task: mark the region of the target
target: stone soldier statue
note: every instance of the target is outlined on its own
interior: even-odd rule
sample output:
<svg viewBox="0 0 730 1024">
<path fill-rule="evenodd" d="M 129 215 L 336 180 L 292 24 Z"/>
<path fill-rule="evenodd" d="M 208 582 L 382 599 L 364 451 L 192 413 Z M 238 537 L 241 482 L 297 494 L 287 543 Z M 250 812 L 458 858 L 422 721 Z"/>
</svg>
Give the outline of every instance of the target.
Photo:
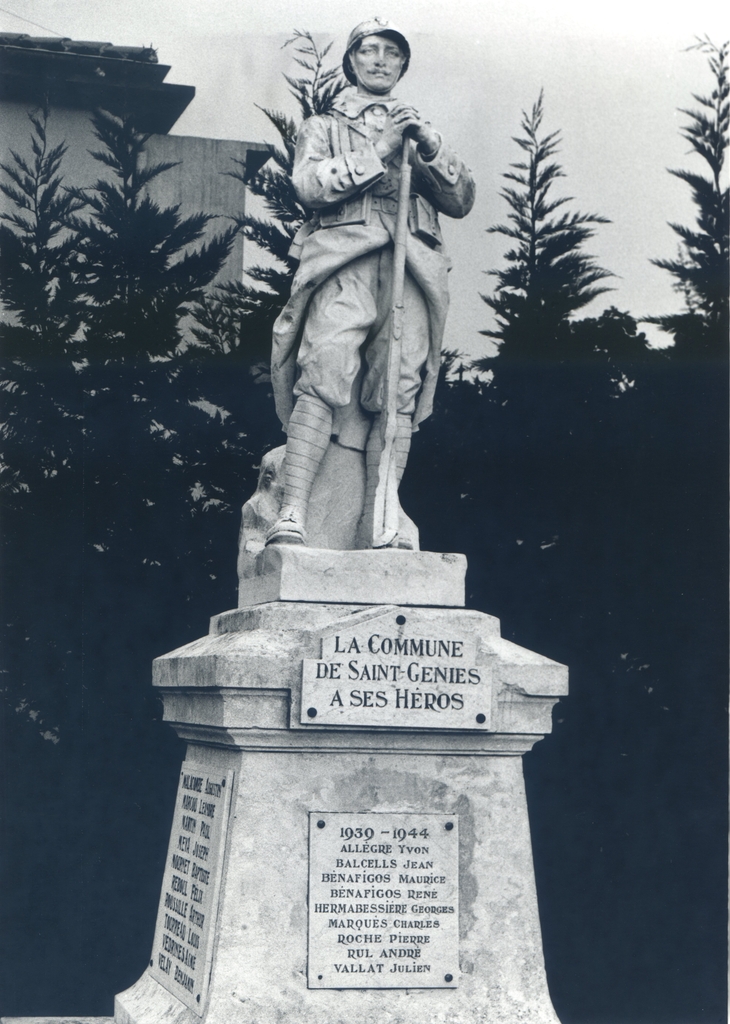
<svg viewBox="0 0 730 1024">
<path fill-rule="evenodd" d="M 307 510 L 313 482 L 332 436 L 340 445 L 365 451 L 366 477 L 364 506 L 359 529 L 359 547 L 373 546 L 373 512 L 384 444 L 384 399 L 392 325 L 394 244 L 403 153 L 409 153 L 410 181 L 407 228 L 403 228 L 405 261 L 399 359 L 393 391 L 396 410 L 391 458 L 396 490 L 407 460 L 412 432 L 431 412 L 448 300 L 447 277 L 449 261 L 443 250 L 437 211 L 458 219 L 468 214 L 474 202 L 474 182 L 467 168 L 415 109 L 391 96 L 391 91 L 408 67 L 411 49 L 404 35 L 388 21 L 377 18 L 358 24 L 349 37 L 343 63 L 344 74 L 357 89 L 337 97 L 330 114 L 308 117 L 299 131 L 292 178 L 299 200 L 312 213 L 293 242 L 292 253 L 300 259 L 290 298 L 274 325 L 272 375 L 277 411 L 287 432 L 283 505 L 266 543 L 305 543 Z M 411 546 L 396 534 L 387 539 L 388 546 Z M 404 137 L 414 140 L 404 148 Z"/>
</svg>

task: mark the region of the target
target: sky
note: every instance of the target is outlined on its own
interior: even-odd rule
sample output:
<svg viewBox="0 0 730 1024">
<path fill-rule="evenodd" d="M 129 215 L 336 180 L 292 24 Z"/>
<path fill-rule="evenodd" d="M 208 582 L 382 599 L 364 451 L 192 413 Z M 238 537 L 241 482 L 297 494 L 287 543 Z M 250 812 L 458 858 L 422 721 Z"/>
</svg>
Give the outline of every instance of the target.
<svg viewBox="0 0 730 1024">
<path fill-rule="evenodd" d="M 196 96 L 171 133 L 274 143 L 278 136 L 257 105 L 298 113 L 281 74 L 294 71 L 290 48 L 281 48 L 294 29 L 310 30 L 321 43 L 333 41 L 332 60 L 340 60 L 351 27 L 376 13 L 389 18 L 407 35 L 412 51 L 411 67 L 396 94 L 416 106 L 471 168 L 477 183 L 477 203 L 466 221 L 442 219 L 446 243 L 452 256 L 451 307 L 444 344 L 474 357 L 490 353 L 490 342 L 478 333 L 490 325 L 490 311 L 478 295 L 494 287 L 485 271 L 502 266 L 509 239 L 485 230 L 505 220 L 508 205 L 499 196 L 503 174 L 521 154 L 512 137 L 519 134 L 521 116 L 544 90 L 544 130 L 562 132 L 559 159 L 565 174 L 554 194 L 575 197 L 568 209 L 608 216 L 586 249 L 617 276 L 607 282 L 614 290 L 586 306 L 585 315 L 597 315 L 609 304 L 638 316 L 681 309 L 670 275 L 649 263 L 651 257 L 674 257 L 678 241 L 666 222 L 692 223 L 694 210 L 687 187 L 666 172 L 668 167 L 704 169 L 678 131 L 687 118 L 677 108 L 692 106 L 692 93 L 709 94 L 713 82 L 704 55 L 687 50 L 699 36 L 709 35 L 718 45 L 730 37 L 727 3 L 715 1 L 614 0 L 608 5 L 579 0 L 467 0 L 446 6 L 419 0 L 366 1 L 362 6 L 340 0 L 271 0 L 254 4 L 215 0 L 0 0 L 0 30 L 113 42 L 118 45 L 154 45 L 161 63 L 172 65 L 166 81 L 195 85 Z M 667 339 L 646 326 L 651 340 Z M 247 263 L 255 262 L 255 252 L 247 251 Z"/>
</svg>

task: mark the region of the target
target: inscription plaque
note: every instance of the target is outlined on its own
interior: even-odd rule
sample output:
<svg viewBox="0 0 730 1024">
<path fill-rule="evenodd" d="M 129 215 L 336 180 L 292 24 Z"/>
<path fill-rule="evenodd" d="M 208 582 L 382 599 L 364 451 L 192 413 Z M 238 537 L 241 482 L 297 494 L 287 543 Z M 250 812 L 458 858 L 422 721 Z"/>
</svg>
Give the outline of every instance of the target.
<svg viewBox="0 0 730 1024">
<path fill-rule="evenodd" d="M 410 611 L 408 615 L 393 613 L 347 631 L 322 638 L 320 659 L 303 659 L 301 723 L 313 725 L 342 725 L 489 730 L 491 726 L 491 673 L 489 665 L 477 663 L 477 645 L 474 636 L 440 635 Z"/>
<path fill-rule="evenodd" d="M 310 812 L 308 980 L 309 988 L 456 988 L 459 976 L 458 934 L 458 816 L 445 814 Z"/>
<path fill-rule="evenodd" d="M 233 771 L 221 771 L 187 760 L 182 764 L 170 841 L 165 868 L 149 971 L 159 982 L 199 1015 L 203 1013 L 210 973 L 213 931 L 217 910 L 233 779 Z"/>
</svg>

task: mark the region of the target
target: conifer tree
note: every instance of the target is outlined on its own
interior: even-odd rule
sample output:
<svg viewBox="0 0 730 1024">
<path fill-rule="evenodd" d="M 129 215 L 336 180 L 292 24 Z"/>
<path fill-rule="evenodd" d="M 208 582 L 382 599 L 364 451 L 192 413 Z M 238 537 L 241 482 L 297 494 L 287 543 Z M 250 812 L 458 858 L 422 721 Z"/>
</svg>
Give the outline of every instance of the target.
<svg viewBox="0 0 730 1024">
<path fill-rule="evenodd" d="M 0 181 L 0 190 L 13 203 L 14 211 L 0 214 L 0 261 L 0 298 L 7 309 L 16 314 L 18 331 L 4 327 L 4 354 L 32 358 L 34 353 L 46 355 L 62 353 L 78 330 L 83 315 L 76 275 L 77 264 L 74 238 L 65 230 L 69 217 L 81 207 L 82 201 L 65 190 L 60 170 L 67 147 L 64 142 L 50 147 L 48 140 L 48 108 L 28 113 L 32 129 L 30 138 L 31 154 L 26 156 L 11 149 L 11 160 L 0 165 L 8 180 Z"/>
<path fill-rule="evenodd" d="M 107 437 L 109 429 L 96 418 L 104 408 L 105 396 L 114 395 L 114 418 L 119 428 L 125 420 L 131 436 L 150 435 L 149 419 L 159 423 L 159 406 L 179 411 L 187 403 L 179 388 L 180 370 L 152 360 L 170 360 L 179 342 L 178 321 L 222 266 L 239 228 L 232 226 L 197 247 L 210 215 L 180 216 L 178 205 L 161 208 L 146 192 L 151 182 L 175 165 L 167 162 L 145 165 L 144 150 L 148 137 L 137 132 L 129 115 L 97 111 L 92 120 L 95 136 L 103 146 L 91 154 L 111 172 L 89 188 L 64 187 L 60 169 L 67 145 L 48 146 L 47 112 L 31 113 L 30 155 L 12 152 L 12 160 L 3 166 L 7 179 L 0 186 L 15 208 L 0 226 L 0 256 L 3 266 L 0 297 L 16 315 L 17 324 L 2 325 L 5 365 L 0 386 L 9 394 L 1 434 L 0 478 L 10 493 L 35 491 L 41 480 L 51 481 L 95 446 L 94 432 Z M 136 364 L 136 380 L 128 373 L 123 381 L 113 366 Z M 87 441 L 80 444 L 82 424 Z"/>
<path fill-rule="evenodd" d="M 89 305 L 87 312 L 87 347 L 89 356 L 124 360 L 140 356 L 161 356 L 170 352 L 178 342 L 176 330 L 179 320 L 216 275 L 230 251 L 237 229 L 233 225 L 194 250 L 211 215 L 200 213 L 182 218 L 177 205 L 162 208 L 150 198 L 146 188 L 159 176 L 176 165 L 172 162 L 144 163 L 143 152 L 149 136 L 138 133 L 130 115 L 97 111 L 92 119 L 95 135 L 103 147 L 91 154 L 111 172 L 111 177 L 101 178 L 90 188 L 72 188 L 71 195 L 89 209 L 91 216 L 72 218 L 80 260 L 79 274 Z"/>
<path fill-rule="evenodd" d="M 512 164 L 503 177 L 513 184 L 505 187 L 500 193 L 509 205 L 508 223 L 491 226 L 487 232 L 501 234 L 515 242 L 506 254 L 507 268 L 487 271 L 498 283 L 495 292 L 481 297 L 496 315 L 496 326 L 480 333 L 499 341 L 501 355 L 514 359 L 555 357 L 558 344 L 558 332 L 572 314 L 609 289 L 598 283 L 613 274 L 599 266 L 581 247 L 595 234 L 594 225 L 608 223 L 605 217 L 561 210 L 572 197 L 553 198 L 551 191 L 557 179 L 566 175 L 554 158 L 560 142 L 560 132 L 540 135 L 544 113 L 542 91 L 530 113 L 523 112 L 521 126 L 523 134 L 513 139 L 524 152 L 526 158 Z M 485 369 L 490 360 L 480 360 L 476 365 Z"/>
<path fill-rule="evenodd" d="M 68 147 L 63 142 L 51 147 L 48 140 L 49 112 L 47 108 L 28 113 L 31 126 L 29 152 L 10 151 L 11 159 L 0 165 L 6 178 L 0 182 L 0 189 L 15 208 L 0 215 L 0 299 L 12 316 L 0 325 L 1 356 L 0 389 L 3 393 L 3 415 L 0 427 L 0 485 L 6 502 L 11 503 L 62 475 L 66 479 L 81 435 L 80 390 L 77 373 L 73 366 L 84 309 L 80 299 L 75 242 L 67 228 L 68 219 L 82 204 L 63 187 L 62 162 Z"/>
<path fill-rule="evenodd" d="M 715 84 L 710 95 L 692 94 L 700 109 L 682 109 L 689 120 L 680 133 L 709 169 L 709 176 L 688 170 L 670 169 L 670 173 L 689 185 L 697 212 L 695 225 L 691 227 L 669 223 L 680 239 L 679 252 L 675 259 L 652 259 L 653 264 L 668 271 L 675 279 L 675 289 L 685 298 L 685 309 L 682 313 L 648 317 L 646 321 L 657 325 L 675 338 L 674 354 L 691 358 L 726 355 L 728 336 L 729 223 L 730 217 L 729 191 L 722 183 L 730 122 L 730 82 L 728 78 L 728 42 L 718 47 L 706 37 L 690 48 L 705 53 Z"/>
</svg>

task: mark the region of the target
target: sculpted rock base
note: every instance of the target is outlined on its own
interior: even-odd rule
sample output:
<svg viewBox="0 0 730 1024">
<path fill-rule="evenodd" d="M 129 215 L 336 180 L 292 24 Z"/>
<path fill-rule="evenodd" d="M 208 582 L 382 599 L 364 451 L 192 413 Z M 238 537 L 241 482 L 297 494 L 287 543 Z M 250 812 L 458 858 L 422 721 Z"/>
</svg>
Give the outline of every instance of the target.
<svg viewBox="0 0 730 1024">
<path fill-rule="evenodd" d="M 365 492 L 365 453 L 331 441 L 314 482 L 307 518 L 307 547 L 340 550 L 352 550 L 359 547 L 358 530 Z M 239 582 L 259 574 L 256 559 L 265 546 L 266 535 L 276 521 L 282 503 L 285 468 L 285 445 L 267 452 L 262 460 L 256 493 L 243 505 L 241 530 L 239 537 L 238 570 Z M 399 536 L 412 550 L 419 551 L 418 528 L 400 508 Z"/>
</svg>

